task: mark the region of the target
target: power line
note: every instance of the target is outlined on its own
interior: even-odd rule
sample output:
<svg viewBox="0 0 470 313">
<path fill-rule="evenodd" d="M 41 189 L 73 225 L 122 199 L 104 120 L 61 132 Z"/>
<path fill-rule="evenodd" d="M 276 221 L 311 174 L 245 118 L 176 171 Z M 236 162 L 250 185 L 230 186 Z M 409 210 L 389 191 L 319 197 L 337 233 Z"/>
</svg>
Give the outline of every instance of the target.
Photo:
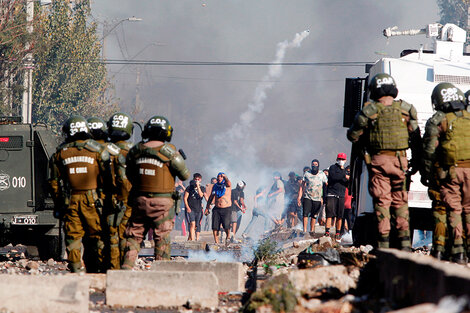
<svg viewBox="0 0 470 313">
<path fill-rule="evenodd" d="M 172 61 L 150 60 L 133 60 L 117 59 L 95 60 L 82 60 L 69 59 L 61 61 L 64 63 L 97 63 L 109 65 L 138 65 L 161 66 L 272 66 L 312 66 L 347 67 L 362 67 L 371 62 L 356 61 L 348 62 L 278 62 L 280 63 L 272 62 L 231 62 L 223 61 L 225 62 L 213 61 Z"/>
<path fill-rule="evenodd" d="M 261 79 L 233 79 L 215 78 L 199 77 L 177 76 L 173 76 L 153 75 L 152 73 L 151 78 L 159 78 L 181 80 L 210 81 L 233 82 L 239 82 L 258 83 L 262 82 L 285 83 L 292 83 L 296 84 L 301 83 L 326 82 L 344 82 L 344 78 L 340 79 L 325 79 L 303 80 L 294 80 L 290 81 L 282 80 L 272 80 L 264 81 Z M 108 71 L 108 73 L 116 75 L 124 75 L 135 76 L 135 73 L 127 72 L 118 72 Z"/>
</svg>

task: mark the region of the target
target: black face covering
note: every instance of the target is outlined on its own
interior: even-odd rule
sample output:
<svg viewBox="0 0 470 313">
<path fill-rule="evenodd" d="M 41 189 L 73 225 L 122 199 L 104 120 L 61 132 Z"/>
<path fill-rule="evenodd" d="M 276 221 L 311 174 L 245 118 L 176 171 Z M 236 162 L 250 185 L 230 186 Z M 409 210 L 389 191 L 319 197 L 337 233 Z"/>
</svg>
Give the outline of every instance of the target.
<svg viewBox="0 0 470 313">
<path fill-rule="evenodd" d="M 195 180 L 191 180 L 189 184 L 191 185 L 189 186 L 196 186 L 196 181 Z"/>
<path fill-rule="evenodd" d="M 311 169 L 311 173 L 314 175 L 318 174 L 319 169 L 319 164 L 320 164 L 318 160 L 317 159 L 313 159 L 311 163 L 312 164 Z M 318 165 L 318 166 L 314 166 L 313 163 L 317 163 Z"/>
</svg>

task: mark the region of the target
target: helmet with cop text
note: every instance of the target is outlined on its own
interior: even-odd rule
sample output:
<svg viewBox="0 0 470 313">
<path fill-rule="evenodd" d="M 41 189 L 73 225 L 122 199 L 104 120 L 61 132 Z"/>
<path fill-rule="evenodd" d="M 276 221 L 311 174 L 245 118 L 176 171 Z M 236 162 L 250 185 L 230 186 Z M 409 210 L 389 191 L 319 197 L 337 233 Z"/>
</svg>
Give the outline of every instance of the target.
<svg viewBox="0 0 470 313">
<path fill-rule="evenodd" d="M 465 109 L 466 105 L 465 95 L 460 89 L 456 87 L 451 83 L 443 82 L 445 83 L 438 83 L 433 90 L 431 97 L 432 104 L 435 110 L 445 112 L 451 112 Z"/>
<path fill-rule="evenodd" d="M 72 116 L 63 124 L 62 130 L 65 136 L 67 141 L 72 141 L 82 139 L 89 139 L 91 136 L 87 121 L 84 117 L 80 116 Z"/>
<path fill-rule="evenodd" d="M 132 135 L 133 129 L 133 122 L 131 117 L 125 113 L 119 112 L 112 115 L 108 121 L 107 125 L 108 127 L 108 134 L 112 141 L 121 140 L 125 140 L 129 139 Z"/>
<path fill-rule="evenodd" d="M 147 121 L 146 125 L 145 123 L 144 129 L 142 133 L 142 138 L 145 139 L 163 141 L 171 141 L 173 129 L 168 119 L 162 116 L 154 116 Z"/>
<path fill-rule="evenodd" d="M 369 85 L 370 98 L 375 101 L 379 100 L 382 96 L 392 96 L 394 99 L 398 94 L 398 90 L 395 81 L 392 76 L 384 73 L 381 73 L 376 75 L 370 80 Z"/>
</svg>

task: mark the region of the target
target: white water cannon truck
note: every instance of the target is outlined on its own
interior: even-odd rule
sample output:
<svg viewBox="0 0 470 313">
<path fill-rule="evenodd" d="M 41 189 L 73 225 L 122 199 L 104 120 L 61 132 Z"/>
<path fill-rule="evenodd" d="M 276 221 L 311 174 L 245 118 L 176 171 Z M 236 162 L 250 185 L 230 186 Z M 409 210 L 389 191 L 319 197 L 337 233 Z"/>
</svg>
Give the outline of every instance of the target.
<svg viewBox="0 0 470 313">
<path fill-rule="evenodd" d="M 437 23 L 428 25 L 424 28 L 400 31 L 395 27 L 384 29 L 383 34 L 388 38 L 394 36 L 425 34 L 429 38 L 433 38 L 433 47 L 429 50 L 423 49 L 423 45 L 417 50 L 402 50 L 399 58 L 384 57 L 372 64 L 367 64 L 365 71 L 367 76 L 363 78 L 346 78 L 343 126 L 349 127 L 357 113 L 368 99 L 368 79 L 379 73 L 386 73 L 392 76 L 395 80 L 399 91 L 397 99 L 402 99 L 414 105 L 418 112 L 419 125 L 422 135 L 427 120 L 432 116 L 431 94 L 434 87 L 440 82 L 448 82 L 453 84 L 464 92 L 470 89 L 470 54 L 464 53 L 464 47 L 467 37 L 466 31 L 454 24 L 447 24 L 443 25 Z M 362 155 L 353 145 L 351 156 L 351 181 L 350 189 L 352 193 L 357 218 L 353 231 L 353 239 L 355 245 L 371 243 L 374 239 L 377 231 L 372 200 L 368 192 L 368 173 Z M 427 188 L 420 183 L 420 177 L 418 173 L 411 177 L 412 182 L 409 191 L 410 226 L 412 235 L 414 229 L 433 230 L 434 224 L 430 200 L 427 194 Z M 411 153 L 409 149 L 406 156 L 411 157 Z"/>
</svg>

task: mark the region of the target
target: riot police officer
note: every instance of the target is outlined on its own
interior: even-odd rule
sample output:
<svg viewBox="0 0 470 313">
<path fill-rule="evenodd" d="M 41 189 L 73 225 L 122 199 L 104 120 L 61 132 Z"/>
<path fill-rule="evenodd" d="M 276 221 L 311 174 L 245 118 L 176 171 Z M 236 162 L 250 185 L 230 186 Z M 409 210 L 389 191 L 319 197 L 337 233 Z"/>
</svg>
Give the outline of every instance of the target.
<svg viewBox="0 0 470 313">
<path fill-rule="evenodd" d="M 129 193 L 131 189 L 131 185 L 125 173 L 125 162 L 119 157 L 119 170 L 120 174 L 116 176 L 116 185 L 118 190 L 116 199 L 121 209 L 116 209 L 113 214 L 108 215 L 107 219 L 110 226 L 111 246 L 111 261 L 113 269 L 119 268 L 123 260 L 125 245 L 124 233 L 131 215 L 132 208 L 127 204 Z M 117 112 L 111 116 L 107 123 L 108 127 L 108 133 L 110 141 L 116 145 L 119 149 L 124 161 L 133 144 L 129 140 L 133 132 L 133 122 L 131 117 L 127 113 Z M 116 247 L 117 241 L 119 244 L 119 256 L 117 256 L 118 250 Z M 119 263 L 117 259 L 119 257 Z"/>
<path fill-rule="evenodd" d="M 411 251 L 409 223 L 408 194 L 405 185 L 405 181 L 408 168 L 408 162 L 405 151 L 410 147 L 409 140 L 414 140 L 412 147 L 414 159 L 418 160 L 417 155 L 421 147 L 419 131 L 417 120 L 417 112 L 414 106 L 402 100 L 393 100 L 397 97 L 398 91 L 395 81 L 390 75 L 381 73 L 374 76 L 371 80 L 369 85 L 370 99 L 356 116 L 354 121 L 347 133 L 348 139 L 353 142 L 364 141 L 367 153 L 365 158 L 368 165 L 370 178 L 369 185 L 369 191 L 373 199 L 374 208 L 377 216 L 379 233 L 378 244 L 379 248 L 388 248 L 390 244 L 391 218 L 395 219 L 401 249 Z M 418 166 L 413 166 L 413 173 L 417 170 Z"/>
<path fill-rule="evenodd" d="M 440 198 L 448 208 L 449 235 L 451 239 L 451 251 L 452 261 L 462 264 L 466 263 L 464 240 L 465 234 L 467 239 L 467 253 L 469 253 L 470 233 L 470 114 L 466 109 L 465 95 L 451 83 L 440 83 L 433 90 L 431 97 L 432 103 L 436 113 L 427 121 L 424 139 L 422 178 L 422 182 L 431 188 L 440 187 Z M 435 225 L 445 224 L 444 216 L 440 216 L 439 224 Z M 434 254 L 438 257 L 438 245 Z M 443 215 L 445 211 L 441 209 L 439 213 Z M 437 234 L 443 236 L 443 230 Z M 433 182 L 437 176 L 438 182 Z"/>
<path fill-rule="evenodd" d="M 105 256 L 106 268 L 111 269 L 120 269 L 121 255 L 119 245 L 119 237 L 118 230 L 119 224 L 124 214 L 125 206 L 123 199 L 126 195 L 122 194 L 126 187 L 121 185 L 128 180 L 125 174 L 125 156 L 117 145 L 107 141 L 108 137 L 108 129 L 106 124 L 101 118 L 95 117 L 91 117 L 86 120 L 93 139 L 102 145 L 110 155 L 110 169 L 112 174 L 111 181 L 113 183 L 106 186 L 105 185 L 108 197 L 104 200 L 104 205 L 102 226 L 105 228 L 106 240 L 106 251 Z"/>
<path fill-rule="evenodd" d="M 165 143 L 171 141 L 173 129 L 168 120 L 161 116 L 154 116 L 146 124 L 142 133 L 143 140 L 133 147 L 128 153 L 126 162 L 127 166 L 126 173 L 132 185 L 129 201 L 133 208 L 131 217 L 125 233 L 126 240 L 126 251 L 122 268 L 131 270 L 138 255 L 140 245 L 149 229 L 154 232 L 155 250 L 155 259 L 160 260 L 170 258 L 170 233 L 173 228 L 175 210 L 178 205 L 176 200 L 175 185 L 175 177 L 184 180 L 188 179 L 190 174 L 181 155 L 171 143 Z"/>
<path fill-rule="evenodd" d="M 63 216 L 65 231 L 66 247 L 68 254 L 69 269 L 73 272 L 81 272 L 85 270 L 81 261 L 81 254 L 82 238 L 85 249 L 85 253 L 88 257 L 84 259 L 87 272 L 99 272 L 103 270 L 103 251 L 104 245 L 102 237 L 102 230 L 100 217 L 102 213 L 102 199 L 104 199 L 104 187 L 110 177 L 109 166 L 109 153 L 98 143 L 90 138 L 90 133 L 86 119 L 80 116 L 73 116 L 66 121 L 62 129 L 66 138 L 64 143 L 58 147 L 50 162 L 51 170 L 50 184 L 54 201 L 56 206 L 56 210 L 64 210 L 59 214 Z"/>
</svg>

